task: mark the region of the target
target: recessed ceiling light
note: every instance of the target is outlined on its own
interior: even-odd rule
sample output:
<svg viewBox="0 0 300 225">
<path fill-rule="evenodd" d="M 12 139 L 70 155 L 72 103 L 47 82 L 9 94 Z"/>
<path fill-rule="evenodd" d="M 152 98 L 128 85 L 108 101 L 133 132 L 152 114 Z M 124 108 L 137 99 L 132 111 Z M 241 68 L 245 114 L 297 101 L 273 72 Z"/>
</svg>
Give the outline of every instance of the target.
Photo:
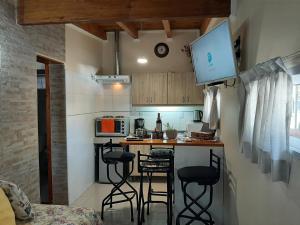
<svg viewBox="0 0 300 225">
<path fill-rule="evenodd" d="M 148 63 L 148 60 L 146 58 L 142 57 L 143 58 L 138 58 L 137 61 L 139 64 L 144 64 Z"/>
</svg>

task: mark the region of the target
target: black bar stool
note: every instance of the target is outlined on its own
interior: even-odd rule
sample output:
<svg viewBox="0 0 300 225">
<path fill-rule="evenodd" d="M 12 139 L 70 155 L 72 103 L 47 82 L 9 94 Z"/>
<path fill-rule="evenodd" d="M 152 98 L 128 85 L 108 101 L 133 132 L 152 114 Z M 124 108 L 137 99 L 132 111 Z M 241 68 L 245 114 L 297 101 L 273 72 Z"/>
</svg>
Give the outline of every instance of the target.
<svg viewBox="0 0 300 225">
<path fill-rule="evenodd" d="M 151 144 L 150 147 L 150 154 L 153 158 L 157 159 L 161 158 L 162 159 L 167 159 L 171 158 L 173 160 L 172 165 L 174 165 L 174 146 L 170 147 L 153 147 Z M 148 181 L 148 186 L 147 203 L 148 201 L 147 208 L 147 215 L 149 215 L 149 212 L 150 204 L 152 200 L 152 196 L 167 196 L 168 193 L 167 192 L 159 191 L 155 191 L 152 187 L 152 180 L 153 174 L 150 172 L 147 173 Z M 170 175 L 171 175 L 172 184 L 172 188 L 173 200 L 174 198 L 174 169 L 173 167 Z"/>
<path fill-rule="evenodd" d="M 135 154 L 129 152 L 123 151 L 113 151 L 112 141 L 111 139 L 108 143 L 104 144 L 101 148 L 101 154 L 103 162 L 107 165 L 107 177 L 110 183 L 113 187 L 110 193 L 102 200 L 102 205 L 101 217 L 103 221 L 104 215 L 104 207 L 108 205 L 111 207 L 114 204 L 125 202 L 129 201 L 131 209 L 131 221 L 133 221 L 133 206 L 132 201 L 136 196 L 136 201 L 138 204 L 138 196 L 137 192 L 131 184 L 127 181 L 128 177 L 132 174 L 134 166 L 134 162 Z M 126 174 L 121 175 L 117 169 L 117 163 L 129 164 L 131 161 L 131 170 Z M 122 180 L 117 183 L 111 180 L 110 173 L 110 166 L 113 166 L 116 173 L 120 178 Z M 123 191 L 121 186 L 127 184 L 131 190 L 129 191 Z M 121 195 L 125 198 L 113 201 L 113 197 Z"/>
<path fill-rule="evenodd" d="M 150 154 L 142 154 L 138 150 L 138 170 L 140 174 L 140 187 L 138 207 L 138 225 L 141 225 L 145 221 L 144 212 L 145 205 L 152 203 L 161 203 L 167 205 L 167 224 L 170 225 L 172 224 L 172 178 L 171 173 L 173 173 L 173 157 L 171 154 L 169 157 L 161 158 L 154 157 Z M 167 200 L 165 201 L 160 201 L 151 199 L 147 199 L 145 202 L 143 191 L 144 174 L 150 174 L 159 173 L 167 175 L 167 192 L 156 192 L 156 196 L 166 196 Z"/>
<path fill-rule="evenodd" d="M 197 166 L 185 167 L 178 170 L 178 176 L 180 180 L 183 193 L 185 207 L 178 215 L 176 219 L 176 225 L 180 225 L 180 218 L 186 218 L 190 220 L 185 224 L 187 225 L 191 224 L 194 220 L 200 221 L 206 225 L 210 225 L 214 224 L 212 217 L 208 210 L 212 203 L 213 197 L 213 186 L 219 181 L 220 177 L 220 157 L 215 154 L 210 150 L 210 166 Z M 199 196 L 193 199 L 187 192 L 187 186 L 191 183 L 198 183 L 198 185 L 204 186 L 203 190 Z M 207 187 L 209 187 L 209 199 L 208 203 L 204 206 L 198 202 L 205 194 L 207 190 Z M 199 210 L 198 212 L 194 211 L 196 206 Z M 203 214 L 207 214 L 207 218 L 204 218 Z M 192 216 L 190 214 L 186 214 L 186 212 L 191 212 Z M 190 202 L 188 203 L 187 198 Z"/>
</svg>

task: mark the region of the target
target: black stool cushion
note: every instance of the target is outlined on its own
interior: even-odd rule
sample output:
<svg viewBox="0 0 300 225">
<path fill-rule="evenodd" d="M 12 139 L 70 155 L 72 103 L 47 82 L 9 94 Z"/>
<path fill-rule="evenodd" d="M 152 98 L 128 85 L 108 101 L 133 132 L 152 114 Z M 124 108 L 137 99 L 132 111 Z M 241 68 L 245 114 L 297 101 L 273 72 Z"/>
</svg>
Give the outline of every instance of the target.
<svg viewBox="0 0 300 225">
<path fill-rule="evenodd" d="M 112 151 L 107 153 L 106 153 L 103 155 L 104 161 L 107 161 L 111 163 L 120 162 L 128 162 L 132 161 L 135 157 L 135 155 L 134 153 L 119 151 Z"/>
<path fill-rule="evenodd" d="M 219 179 L 219 175 L 217 169 L 213 167 L 203 166 L 192 166 L 190 167 L 185 167 L 178 170 L 178 175 L 179 179 L 185 182 L 196 182 L 201 185 L 213 185 L 217 183 Z"/>
</svg>

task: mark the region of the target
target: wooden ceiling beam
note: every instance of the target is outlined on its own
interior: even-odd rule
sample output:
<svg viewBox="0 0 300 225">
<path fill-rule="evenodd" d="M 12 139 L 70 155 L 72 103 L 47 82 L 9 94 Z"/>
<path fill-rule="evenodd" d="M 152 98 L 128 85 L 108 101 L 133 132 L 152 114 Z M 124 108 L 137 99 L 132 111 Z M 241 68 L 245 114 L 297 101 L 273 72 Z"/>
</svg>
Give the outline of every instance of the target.
<svg viewBox="0 0 300 225">
<path fill-rule="evenodd" d="M 73 24 L 84 30 L 98 37 L 103 40 L 107 40 L 107 35 L 106 33 L 99 25 L 95 24 L 90 24 L 78 23 Z"/>
<path fill-rule="evenodd" d="M 211 18 L 205 18 L 202 23 L 200 29 L 200 31 L 201 35 L 207 32 L 207 29 L 211 21 Z"/>
<path fill-rule="evenodd" d="M 172 34 L 170 22 L 169 20 L 162 20 L 162 23 L 166 34 L 167 38 L 171 38 L 172 36 Z"/>
<path fill-rule="evenodd" d="M 133 24 L 126 23 L 126 24 L 122 22 L 116 22 L 116 24 L 129 34 L 132 38 L 137 39 L 138 39 L 138 31 L 134 26 Z"/>
<path fill-rule="evenodd" d="M 86 22 L 93 23 L 97 22 L 142 21 L 149 21 L 167 19 L 193 18 L 214 17 L 226 17 L 230 15 L 230 0 L 166 0 L 160 1 L 138 0 L 100 0 L 96 1 L 70 0 L 19 0 L 18 17 L 18 23 L 22 25 L 53 24 L 51 23 L 75 23 Z"/>
</svg>

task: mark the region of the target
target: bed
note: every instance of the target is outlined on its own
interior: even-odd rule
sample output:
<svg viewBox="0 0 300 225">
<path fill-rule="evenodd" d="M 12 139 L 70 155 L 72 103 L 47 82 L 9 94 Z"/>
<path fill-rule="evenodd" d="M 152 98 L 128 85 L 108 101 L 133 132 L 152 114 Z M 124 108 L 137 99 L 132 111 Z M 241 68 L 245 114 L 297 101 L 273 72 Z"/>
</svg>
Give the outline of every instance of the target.
<svg viewBox="0 0 300 225">
<path fill-rule="evenodd" d="M 34 212 L 34 219 L 30 221 L 24 221 L 16 220 L 16 225 L 101 225 L 103 224 L 101 220 L 100 213 L 92 209 L 89 209 L 77 207 L 73 207 L 58 205 L 50 205 L 36 204 L 32 204 L 32 208 Z"/>
</svg>

